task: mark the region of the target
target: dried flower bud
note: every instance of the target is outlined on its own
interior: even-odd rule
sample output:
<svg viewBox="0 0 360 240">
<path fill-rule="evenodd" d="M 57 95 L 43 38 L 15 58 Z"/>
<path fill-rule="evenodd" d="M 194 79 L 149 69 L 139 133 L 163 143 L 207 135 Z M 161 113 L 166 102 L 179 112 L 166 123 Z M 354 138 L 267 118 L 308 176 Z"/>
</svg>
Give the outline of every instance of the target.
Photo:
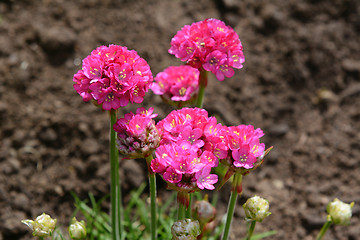
<svg viewBox="0 0 360 240">
<path fill-rule="evenodd" d="M 198 220 L 194 221 L 190 219 L 182 219 L 184 220 L 179 220 L 174 223 L 171 229 L 172 234 L 173 236 L 173 240 L 196 240 L 198 235 L 199 236 L 201 232 L 200 230 L 200 226 Z"/>
<path fill-rule="evenodd" d="M 248 199 L 244 205 L 243 204 L 244 211 L 245 209 L 246 220 L 261 222 L 268 216 L 272 213 L 269 212 L 269 202 L 265 199 L 262 198 L 258 196 L 254 196 L 254 197 Z"/>
<path fill-rule="evenodd" d="M 76 240 L 78 240 L 85 239 L 85 238 L 87 234 L 86 230 L 86 226 L 84 220 L 83 220 L 79 222 L 75 217 L 71 220 L 69 228 L 69 232 L 71 239 Z"/>
<path fill-rule="evenodd" d="M 202 201 L 196 201 L 193 207 L 193 212 L 196 219 L 199 220 L 200 224 L 202 225 L 207 223 L 211 221 L 215 218 L 216 214 L 216 210 L 214 206 L 212 206 L 209 202 L 205 200 L 200 200 Z"/>
<path fill-rule="evenodd" d="M 336 198 L 331 202 L 329 203 L 327 207 L 327 211 L 332 222 L 332 223 L 346 226 L 350 224 L 350 220 L 352 215 L 352 210 L 351 210 L 354 204 L 354 202 L 347 204 L 343 202 Z"/>
<path fill-rule="evenodd" d="M 57 220 L 55 219 L 53 219 L 48 215 L 44 213 L 42 215 L 38 216 L 35 220 L 35 221 L 27 219 L 28 220 L 22 220 L 21 222 L 25 224 L 32 229 L 33 233 L 32 232 L 33 236 L 42 237 L 46 237 L 51 236 L 55 228 Z"/>
</svg>

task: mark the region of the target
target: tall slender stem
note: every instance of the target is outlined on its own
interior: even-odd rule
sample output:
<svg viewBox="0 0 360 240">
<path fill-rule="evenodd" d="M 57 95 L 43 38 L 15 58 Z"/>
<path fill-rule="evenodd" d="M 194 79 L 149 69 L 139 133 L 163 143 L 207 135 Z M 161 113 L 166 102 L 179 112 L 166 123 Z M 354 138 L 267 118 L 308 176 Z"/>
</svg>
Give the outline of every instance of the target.
<svg viewBox="0 0 360 240">
<path fill-rule="evenodd" d="M 332 223 L 331 221 L 329 221 L 325 222 L 325 223 L 317 236 L 316 240 L 321 240 L 324 236 L 327 230 L 330 226 Z"/>
<path fill-rule="evenodd" d="M 122 230 L 121 232 L 122 227 L 122 223 L 121 218 L 122 218 L 121 205 L 121 190 L 120 185 L 119 168 L 119 164 L 118 153 L 116 147 L 116 134 L 113 127 L 116 121 L 116 110 L 110 110 L 110 119 L 111 117 L 110 126 L 110 160 L 111 182 L 111 215 L 112 237 L 113 240 L 120 240 L 121 238 Z"/>
<path fill-rule="evenodd" d="M 181 220 L 185 218 L 185 207 L 182 203 L 178 202 L 178 220 Z"/>
<path fill-rule="evenodd" d="M 246 240 L 250 240 L 253 234 L 255 228 L 256 222 L 257 221 L 252 220 L 251 223 L 250 228 L 249 226 L 248 233 L 246 239 Z"/>
<path fill-rule="evenodd" d="M 231 224 L 234 211 L 236 204 L 238 194 L 237 190 L 240 184 L 241 186 L 242 182 L 242 176 L 240 173 L 236 172 L 233 179 L 232 188 L 231 194 L 228 206 L 226 222 L 223 235 L 223 240 L 227 240 L 229 237 Z"/>
<path fill-rule="evenodd" d="M 197 100 L 196 107 L 201 108 L 203 107 L 203 104 L 204 92 L 207 85 L 208 76 L 208 72 L 201 68 L 200 72 L 199 83 L 199 90 Z"/>
<path fill-rule="evenodd" d="M 177 194 L 178 212 L 178 220 L 184 219 L 186 215 L 186 208 L 189 208 L 190 200 L 190 194 L 186 192 L 184 192 L 178 191 Z"/>
<path fill-rule="evenodd" d="M 228 207 L 227 213 L 226 224 L 224 229 L 223 240 L 227 240 L 229 237 L 231 223 L 237 198 L 238 195 L 236 191 L 232 191 L 231 194 Z"/>
<path fill-rule="evenodd" d="M 146 159 L 148 167 L 149 176 L 150 192 L 151 204 L 150 202 L 151 212 L 151 239 L 154 240 L 157 238 L 157 226 L 156 207 L 156 178 L 155 174 L 150 167 L 153 157 L 151 153 Z"/>
<path fill-rule="evenodd" d="M 191 219 L 192 201 L 192 195 L 190 192 L 189 197 L 189 205 L 187 209 L 186 208 L 185 216 L 186 218 Z"/>
</svg>

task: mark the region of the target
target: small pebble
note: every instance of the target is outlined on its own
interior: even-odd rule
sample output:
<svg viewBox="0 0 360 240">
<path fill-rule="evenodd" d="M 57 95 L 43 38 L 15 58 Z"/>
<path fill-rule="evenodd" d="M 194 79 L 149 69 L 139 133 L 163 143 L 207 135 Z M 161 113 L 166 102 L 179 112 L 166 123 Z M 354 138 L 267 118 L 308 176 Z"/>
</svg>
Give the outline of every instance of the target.
<svg viewBox="0 0 360 240">
<path fill-rule="evenodd" d="M 88 138 L 82 143 L 81 148 L 81 149 L 84 153 L 89 155 L 97 153 L 99 150 L 99 142 L 92 138 Z"/>
<path fill-rule="evenodd" d="M 285 123 L 280 123 L 282 124 L 277 124 L 272 126 L 271 128 L 270 126 L 269 133 L 272 135 L 280 137 L 281 136 L 285 135 L 289 130 L 289 126 Z"/>
</svg>

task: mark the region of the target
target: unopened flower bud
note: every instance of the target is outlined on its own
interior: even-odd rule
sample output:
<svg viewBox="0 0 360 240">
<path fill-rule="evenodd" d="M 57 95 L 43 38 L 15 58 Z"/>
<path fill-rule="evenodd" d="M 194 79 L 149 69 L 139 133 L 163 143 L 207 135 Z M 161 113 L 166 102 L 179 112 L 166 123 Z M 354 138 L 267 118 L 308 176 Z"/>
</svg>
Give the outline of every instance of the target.
<svg viewBox="0 0 360 240">
<path fill-rule="evenodd" d="M 120 153 L 128 158 L 144 158 L 151 154 L 151 152 L 157 148 L 159 144 L 160 140 L 160 136 L 156 127 L 155 121 L 151 119 L 157 116 L 157 114 L 153 114 L 153 107 L 146 111 L 143 107 L 136 110 L 136 114 L 131 113 L 125 114 L 124 118 L 119 118 L 113 127 L 117 134 L 117 146 Z"/>
<path fill-rule="evenodd" d="M 86 230 L 86 226 L 84 220 L 83 220 L 79 222 L 75 217 L 71 220 L 69 228 L 69 232 L 71 239 L 76 240 L 78 240 L 85 239 L 85 238 L 87 234 Z"/>
<path fill-rule="evenodd" d="M 200 224 L 205 224 L 211 221 L 215 218 L 216 214 L 216 210 L 214 206 L 212 206 L 209 202 L 205 200 L 200 200 L 202 201 L 196 201 L 193 207 L 193 212 L 196 219 L 199 220 Z"/>
<path fill-rule="evenodd" d="M 331 202 L 329 203 L 327 207 L 327 211 L 332 222 L 332 223 L 342 225 L 349 225 L 352 214 L 352 210 L 351 210 L 354 204 L 354 202 L 347 204 L 343 202 L 336 198 Z"/>
<path fill-rule="evenodd" d="M 43 214 L 37 217 L 34 221 L 32 220 L 26 219 L 28 220 L 22 220 L 21 222 L 25 224 L 29 227 L 30 227 L 33 232 L 33 236 L 42 237 L 46 237 L 51 236 L 55 228 L 57 220 L 55 219 L 53 219 L 48 215 L 44 213 Z"/>
<path fill-rule="evenodd" d="M 272 213 L 269 212 L 269 202 L 265 199 L 262 198 L 258 196 L 254 196 L 254 197 L 248 199 L 244 205 L 243 204 L 244 211 L 245 209 L 246 220 L 250 220 L 254 221 L 261 222 L 268 216 Z"/>
<path fill-rule="evenodd" d="M 200 230 L 200 226 L 198 220 L 194 221 L 190 219 L 182 219 L 184 220 L 179 220 L 175 222 L 172 226 L 171 231 L 173 236 L 173 240 L 196 240 L 198 235 L 199 236 L 201 232 Z"/>
</svg>

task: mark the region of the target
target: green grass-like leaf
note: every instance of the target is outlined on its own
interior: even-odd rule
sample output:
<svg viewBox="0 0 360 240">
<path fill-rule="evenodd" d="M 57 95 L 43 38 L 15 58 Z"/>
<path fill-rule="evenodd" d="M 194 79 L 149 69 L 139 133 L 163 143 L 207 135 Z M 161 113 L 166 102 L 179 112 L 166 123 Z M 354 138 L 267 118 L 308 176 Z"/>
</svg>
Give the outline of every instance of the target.
<svg viewBox="0 0 360 240">
<path fill-rule="evenodd" d="M 251 240 L 256 240 L 261 239 L 277 234 L 277 231 L 275 230 L 271 230 L 273 231 L 270 231 L 262 233 L 256 234 L 251 237 Z M 243 238 L 244 240 L 247 238 Z"/>
<path fill-rule="evenodd" d="M 150 207 L 147 201 L 147 198 L 142 197 L 144 191 L 147 185 L 144 183 L 135 191 L 131 193 L 131 198 L 123 212 L 124 213 L 123 222 L 125 231 L 122 238 L 135 240 L 140 239 L 150 239 Z M 111 227 L 109 214 L 105 213 L 101 208 L 101 204 L 108 196 L 96 201 L 95 197 L 90 193 L 88 200 L 81 200 L 74 194 L 72 194 L 75 200 L 75 205 L 76 209 L 73 215 L 75 215 L 80 212 L 84 217 L 86 222 L 88 237 L 89 240 L 106 240 L 111 239 Z M 164 203 L 158 205 L 158 239 L 172 239 L 171 231 L 171 227 L 176 216 L 176 193 L 174 192 Z"/>
<path fill-rule="evenodd" d="M 146 197 L 143 194 L 147 184 L 143 183 L 136 191 L 130 193 L 131 197 L 124 211 L 123 221 L 125 232 L 123 235 L 123 239 L 139 240 L 150 239 L 150 207 Z M 74 194 L 72 194 L 75 200 L 76 209 L 73 215 L 75 216 L 79 211 L 84 217 L 86 222 L 88 237 L 89 240 L 107 240 L 111 239 L 111 227 L 109 214 L 104 212 L 101 208 L 101 203 L 109 196 L 106 196 L 97 201 L 94 196 L 90 192 L 88 200 L 81 200 Z M 158 227 L 157 231 L 158 235 L 158 239 L 172 239 L 171 228 L 177 216 L 176 199 L 177 193 L 173 192 L 163 203 L 158 203 Z M 207 240 L 216 240 L 220 239 L 225 225 L 225 215 L 215 229 L 211 236 L 208 237 Z M 268 237 L 276 234 L 276 231 L 270 231 L 265 233 L 255 234 L 252 238 L 252 240 L 256 240 Z M 193 193 L 193 200 L 203 200 L 202 194 L 198 193 Z M 218 200 L 218 194 L 216 191 L 212 197 L 212 204 L 215 206 Z M 65 239 L 59 231 L 54 239 L 61 240 Z"/>
</svg>

